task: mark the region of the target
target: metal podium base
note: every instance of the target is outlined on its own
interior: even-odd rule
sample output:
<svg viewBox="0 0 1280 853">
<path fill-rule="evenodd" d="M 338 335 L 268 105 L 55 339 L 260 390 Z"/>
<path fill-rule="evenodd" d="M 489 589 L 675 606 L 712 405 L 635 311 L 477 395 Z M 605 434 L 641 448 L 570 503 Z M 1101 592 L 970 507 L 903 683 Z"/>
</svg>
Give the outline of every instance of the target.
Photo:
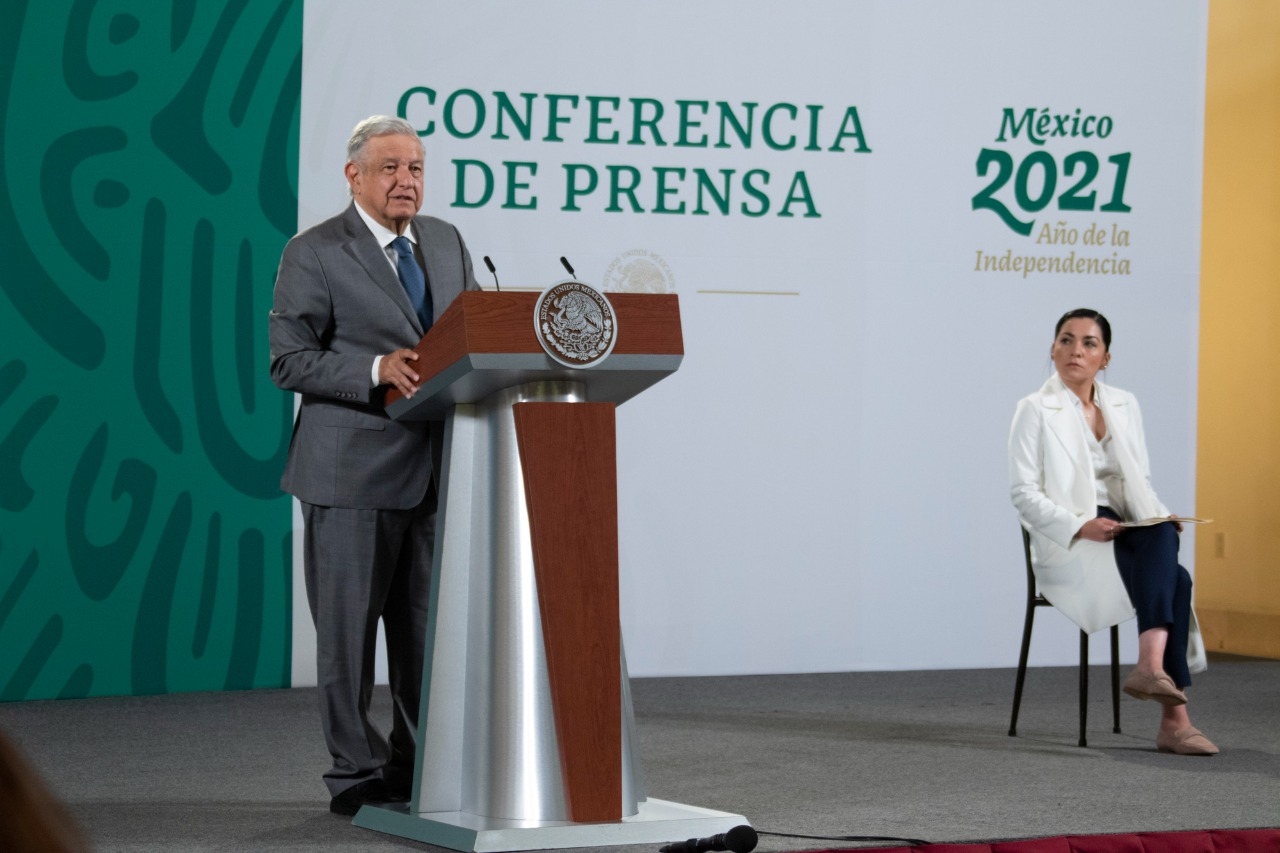
<svg viewBox="0 0 1280 853">
<path fill-rule="evenodd" d="M 639 802 L 637 815 L 613 822 L 587 823 L 521 821 L 488 818 L 460 812 L 410 814 L 407 805 L 363 806 L 354 819 L 355 826 L 456 850 L 474 852 L 534 850 L 636 844 L 662 844 L 722 833 L 747 822 L 743 816 L 650 798 Z"/>
</svg>

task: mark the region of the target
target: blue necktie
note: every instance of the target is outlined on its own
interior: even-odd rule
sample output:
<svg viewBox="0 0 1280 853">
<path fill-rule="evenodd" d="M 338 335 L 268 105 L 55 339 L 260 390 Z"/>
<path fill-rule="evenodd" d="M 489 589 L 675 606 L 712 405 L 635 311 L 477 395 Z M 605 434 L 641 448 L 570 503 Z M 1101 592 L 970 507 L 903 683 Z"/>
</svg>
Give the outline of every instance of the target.
<svg viewBox="0 0 1280 853">
<path fill-rule="evenodd" d="M 398 236 L 390 243 L 397 253 L 397 270 L 399 278 L 422 325 L 424 332 L 431 328 L 433 321 L 433 309 L 430 295 L 426 287 L 425 277 L 414 256 L 411 244 L 404 236 Z"/>
</svg>

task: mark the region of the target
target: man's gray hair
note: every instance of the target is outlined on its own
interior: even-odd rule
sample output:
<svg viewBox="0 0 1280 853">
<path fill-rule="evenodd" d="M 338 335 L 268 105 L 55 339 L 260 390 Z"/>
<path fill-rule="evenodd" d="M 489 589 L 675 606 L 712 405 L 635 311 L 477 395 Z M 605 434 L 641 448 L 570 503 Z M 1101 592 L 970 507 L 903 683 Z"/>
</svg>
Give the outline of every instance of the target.
<svg viewBox="0 0 1280 853">
<path fill-rule="evenodd" d="M 347 157 L 349 162 L 359 163 L 364 148 L 368 141 L 375 137 L 387 135 L 408 135 L 417 139 L 421 148 L 421 140 L 412 124 L 401 118 L 383 115 L 373 115 L 359 122 L 353 130 L 347 145 Z"/>
</svg>

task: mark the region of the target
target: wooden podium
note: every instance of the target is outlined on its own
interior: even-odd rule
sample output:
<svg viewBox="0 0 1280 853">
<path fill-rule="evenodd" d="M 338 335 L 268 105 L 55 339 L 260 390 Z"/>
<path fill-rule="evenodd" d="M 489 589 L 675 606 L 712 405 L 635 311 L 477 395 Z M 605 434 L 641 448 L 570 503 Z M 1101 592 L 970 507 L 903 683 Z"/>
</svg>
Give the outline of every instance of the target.
<svg viewBox="0 0 1280 853">
<path fill-rule="evenodd" d="M 589 368 L 566 368 L 543 352 L 534 322 L 538 293 L 464 292 L 416 347 L 421 387 L 412 399 L 391 392 L 385 408 L 394 419 L 445 420 L 439 504 L 413 792 L 408 805 L 362 807 L 355 825 L 462 851 L 499 851 L 667 842 L 720 833 L 747 821 L 741 816 L 647 798 L 636 750 L 634 724 L 618 611 L 618 547 L 614 408 L 677 370 L 684 353 L 676 295 L 608 294 L 617 322 L 613 353 Z"/>
</svg>

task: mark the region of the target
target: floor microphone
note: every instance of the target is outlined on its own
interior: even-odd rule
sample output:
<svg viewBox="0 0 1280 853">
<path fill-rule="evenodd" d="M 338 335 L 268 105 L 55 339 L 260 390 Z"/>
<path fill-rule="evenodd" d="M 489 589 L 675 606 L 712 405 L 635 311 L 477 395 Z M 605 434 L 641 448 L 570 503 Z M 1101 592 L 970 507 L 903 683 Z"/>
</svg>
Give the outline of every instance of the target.
<svg viewBox="0 0 1280 853">
<path fill-rule="evenodd" d="M 673 843 L 660 848 L 660 853 L 708 853 L 708 851 L 732 851 L 732 853 L 750 853 L 756 846 L 758 839 L 756 831 L 750 825 L 739 825 L 724 833 L 701 839 L 690 839 L 686 841 Z"/>
</svg>

